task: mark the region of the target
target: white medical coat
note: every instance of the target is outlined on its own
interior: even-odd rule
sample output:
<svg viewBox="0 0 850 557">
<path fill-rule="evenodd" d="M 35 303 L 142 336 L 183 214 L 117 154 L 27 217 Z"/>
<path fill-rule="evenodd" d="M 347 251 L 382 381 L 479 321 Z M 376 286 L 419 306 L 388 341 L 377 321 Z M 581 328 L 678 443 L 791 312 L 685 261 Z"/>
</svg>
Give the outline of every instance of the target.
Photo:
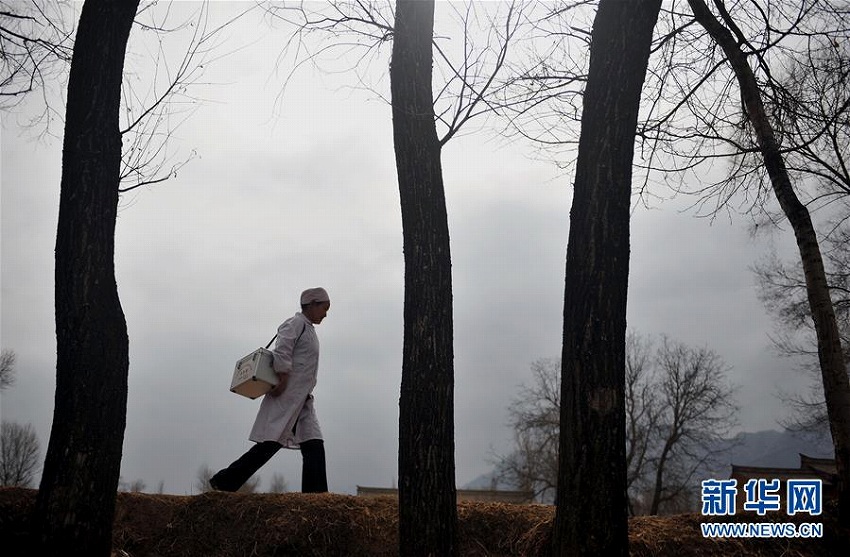
<svg viewBox="0 0 850 557">
<path fill-rule="evenodd" d="M 279 326 L 275 348 L 273 350 L 275 372 L 288 374 L 288 383 L 283 393 L 276 397 L 266 394 L 262 399 L 258 413 L 248 439 L 255 442 L 277 441 L 287 448 L 297 449 L 302 441 L 323 438 L 316 414 L 312 394 L 317 381 L 319 353 L 319 341 L 313 325 L 300 311 Z"/>
</svg>

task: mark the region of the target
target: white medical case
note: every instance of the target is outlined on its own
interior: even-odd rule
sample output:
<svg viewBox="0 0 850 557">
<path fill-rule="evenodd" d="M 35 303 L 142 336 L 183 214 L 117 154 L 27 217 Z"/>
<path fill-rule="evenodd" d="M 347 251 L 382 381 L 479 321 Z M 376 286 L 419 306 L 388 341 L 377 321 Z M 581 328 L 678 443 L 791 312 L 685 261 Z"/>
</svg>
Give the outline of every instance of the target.
<svg viewBox="0 0 850 557">
<path fill-rule="evenodd" d="M 236 363 L 230 389 L 233 392 L 249 398 L 254 399 L 265 394 L 278 383 L 278 378 L 273 368 L 273 353 L 265 348 L 260 348 L 240 359 Z"/>
</svg>

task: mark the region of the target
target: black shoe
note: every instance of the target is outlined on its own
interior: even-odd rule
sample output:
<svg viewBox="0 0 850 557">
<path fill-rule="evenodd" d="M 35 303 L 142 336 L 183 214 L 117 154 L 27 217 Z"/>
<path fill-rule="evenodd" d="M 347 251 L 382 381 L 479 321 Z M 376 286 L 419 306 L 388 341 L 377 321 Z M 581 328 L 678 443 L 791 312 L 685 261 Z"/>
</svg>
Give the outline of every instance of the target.
<svg viewBox="0 0 850 557">
<path fill-rule="evenodd" d="M 218 481 L 215 477 L 211 477 L 213 478 L 210 478 L 208 483 L 213 490 L 218 491 L 227 491 L 220 485 L 219 480 Z"/>
</svg>

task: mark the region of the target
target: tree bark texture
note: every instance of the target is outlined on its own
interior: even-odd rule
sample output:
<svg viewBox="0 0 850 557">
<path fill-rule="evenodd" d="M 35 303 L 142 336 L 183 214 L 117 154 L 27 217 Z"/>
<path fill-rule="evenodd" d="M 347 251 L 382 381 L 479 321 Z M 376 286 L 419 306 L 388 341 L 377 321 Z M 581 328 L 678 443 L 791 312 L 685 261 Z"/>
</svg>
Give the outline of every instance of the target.
<svg viewBox="0 0 850 557">
<path fill-rule="evenodd" d="M 400 401 L 399 444 L 399 531 L 400 555 L 449 556 L 456 554 L 457 517 L 455 480 L 453 392 L 454 386 L 452 292 L 448 223 L 441 166 L 441 150 L 436 131 L 432 92 L 432 48 L 434 0 L 399 0 L 396 5 L 395 31 L 390 72 L 394 141 L 402 217 L 405 275 L 403 362 Z"/>
<path fill-rule="evenodd" d="M 118 295 L 114 269 L 114 235 L 117 210 L 121 148 L 119 113 L 123 67 L 126 46 L 139 0 L 87 0 L 82 8 L 69 76 L 58 225 L 55 254 L 55 301 L 57 352 L 56 392 L 53 423 L 36 506 L 36 517 L 43 545 L 38 555 L 63 555 L 110 556 L 112 529 L 126 418 L 128 347 L 126 323 Z"/>
<path fill-rule="evenodd" d="M 846 523 L 850 518 L 850 381 L 844 361 L 840 337 L 818 240 L 809 212 L 794 191 L 771 123 L 765 111 L 758 83 L 744 53 L 729 30 L 722 25 L 702 0 L 688 0 L 697 20 L 722 49 L 734 72 L 739 84 L 748 119 L 753 127 L 775 195 L 794 232 L 804 271 L 807 295 L 816 332 L 819 361 L 827 410 L 835 452 L 838 476 L 839 508 L 841 519 Z"/>
<path fill-rule="evenodd" d="M 585 89 L 566 266 L 562 365 L 560 451 L 556 513 L 552 543 L 553 555 L 628 555 L 627 479 L 625 457 L 625 351 L 631 185 L 634 142 L 641 92 L 649 57 L 652 34 L 660 8 L 660 0 L 600 0 L 592 33 L 588 81 Z"/>
</svg>

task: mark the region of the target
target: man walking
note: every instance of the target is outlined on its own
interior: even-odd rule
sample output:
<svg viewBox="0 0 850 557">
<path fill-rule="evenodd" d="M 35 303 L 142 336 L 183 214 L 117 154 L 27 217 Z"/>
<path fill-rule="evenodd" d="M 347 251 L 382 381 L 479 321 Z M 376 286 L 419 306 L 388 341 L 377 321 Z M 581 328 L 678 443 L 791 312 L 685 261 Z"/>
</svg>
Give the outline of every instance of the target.
<svg viewBox="0 0 850 557">
<path fill-rule="evenodd" d="M 324 288 L 311 288 L 300 294 L 301 311 L 282 323 L 278 329 L 275 346 L 273 367 L 278 377 L 278 384 L 264 396 L 249 438 L 255 445 L 228 467 L 216 473 L 210 480 L 211 488 L 223 491 L 236 491 L 281 448 L 300 449 L 302 456 L 302 493 L 327 492 L 325 453 L 322 435 L 315 410 L 312 392 L 317 382 L 319 351 L 319 341 L 313 325 L 320 324 L 330 309 L 330 299 Z"/>
</svg>

